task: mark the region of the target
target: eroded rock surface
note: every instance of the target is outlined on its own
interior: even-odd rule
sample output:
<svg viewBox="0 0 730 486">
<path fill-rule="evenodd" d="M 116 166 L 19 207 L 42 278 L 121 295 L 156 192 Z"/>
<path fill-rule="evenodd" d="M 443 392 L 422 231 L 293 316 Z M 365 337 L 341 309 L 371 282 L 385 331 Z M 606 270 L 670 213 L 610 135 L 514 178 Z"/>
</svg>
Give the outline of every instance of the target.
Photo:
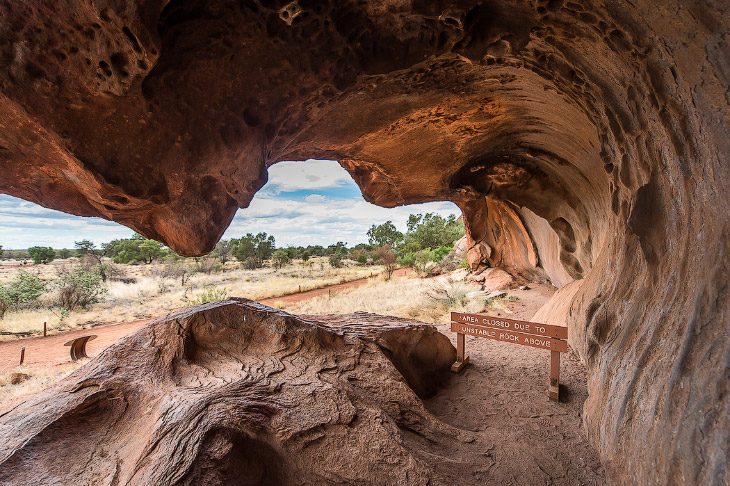
<svg viewBox="0 0 730 486">
<path fill-rule="evenodd" d="M 426 324 L 365 314 L 299 318 L 250 301 L 238 300 L 192 308 L 160 320 L 108 348 L 103 354 L 55 386 L 0 416 L 0 484 L 312 484 L 358 482 L 422 485 L 435 478 L 430 465 L 410 451 L 401 434 L 406 431 L 427 437 L 436 434 L 457 437 L 461 432 L 437 421 L 427 412 L 418 396 L 432 396 L 456 356 L 449 339 Z"/>
<path fill-rule="evenodd" d="M 513 266 L 514 273 L 543 272 L 563 285 L 582 278 L 564 306 L 574 347 L 588 366 L 590 394 L 586 407 L 587 429 L 617 483 L 726 482 L 730 396 L 727 374 L 730 351 L 728 299 L 730 158 L 730 70 L 727 59 L 730 18 L 727 1 L 437 1 L 400 0 L 305 2 L 174 0 L 29 2 L 14 0 L 0 3 L 0 191 L 72 213 L 114 219 L 189 255 L 211 250 L 238 208 L 247 206 L 266 179 L 266 167 L 284 159 L 335 158 L 350 172 L 369 201 L 386 206 L 447 199 L 461 206 L 473 245 L 472 259 Z M 527 210 L 543 221 L 530 221 Z"/>
</svg>

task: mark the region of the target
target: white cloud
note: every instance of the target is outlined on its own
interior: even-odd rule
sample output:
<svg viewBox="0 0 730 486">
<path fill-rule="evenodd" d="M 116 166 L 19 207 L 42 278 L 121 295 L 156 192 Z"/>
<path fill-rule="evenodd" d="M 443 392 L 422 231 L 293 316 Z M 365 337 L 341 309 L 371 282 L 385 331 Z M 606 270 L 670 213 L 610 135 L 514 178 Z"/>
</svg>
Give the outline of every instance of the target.
<svg viewBox="0 0 730 486">
<path fill-rule="evenodd" d="M 323 195 L 319 194 L 310 194 L 305 197 L 304 200 L 309 203 L 321 203 L 327 201 L 327 197 Z"/>
<path fill-rule="evenodd" d="M 269 179 L 267 186 L 272 186 L 280 191 L 313 190 L 340 187 L 353 182 L 350 176 L 337 162 L 325 160 L 308 160 L 303 162 L 285 161 L 274 165 L 268 169 Z"/>
</svg>

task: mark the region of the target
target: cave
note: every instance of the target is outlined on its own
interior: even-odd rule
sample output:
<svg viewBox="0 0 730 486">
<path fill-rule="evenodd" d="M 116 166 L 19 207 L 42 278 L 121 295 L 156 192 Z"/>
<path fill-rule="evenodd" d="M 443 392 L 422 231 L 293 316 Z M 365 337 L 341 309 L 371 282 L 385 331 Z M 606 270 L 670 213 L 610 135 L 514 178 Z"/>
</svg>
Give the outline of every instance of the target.
<svg viewBox="0 0 730 486">
<path fill-rule="evenodd" d="M 190 257 L 211 251 L 239 208 L 245 208 L 267 180 L 267 168 L 281 160 L 335 159 L 349 172 L 368 201 L 384 207 L 431 201 L 452 201 L 461 208 L 467 232 L 469 264 L 501 267 L 528 280 L 547 279 L 559 288 L 547 317 L 568 322 L 571 347 L 588 368 L 589 397 L 585 404 L 585 429 L 614 484 L 721 484 L 728 479 L 730 353 L 728 277 L 730 262 L 730 75 L 728 2 L 572 1 L 375 0 L 371 1 L 179 0 L 25 2 L 12 0 L 0 4 L 0 191 L 61 211 L 117 221 Z M 191 473 L 226 480 L 241 464 L 235 460 L 250 444 L 261 444 L 248 471 L 275 482 L 286 458 L 259 432 L 221 428 L 200 439 L 206 445 Z M 16 454 L 0 458 L 7 465 L 22 458 Z"/>
</svg>

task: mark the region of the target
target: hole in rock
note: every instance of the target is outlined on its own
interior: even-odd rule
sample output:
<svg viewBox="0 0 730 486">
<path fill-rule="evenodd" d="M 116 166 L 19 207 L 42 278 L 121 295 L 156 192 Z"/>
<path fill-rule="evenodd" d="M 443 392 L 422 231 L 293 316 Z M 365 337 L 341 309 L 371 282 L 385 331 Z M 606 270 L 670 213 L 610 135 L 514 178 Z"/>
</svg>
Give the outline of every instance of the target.
<svg viewBox="0 0 730 486">
<path fill-rule="evenodd" d="M 292 475 L 281 454 L 265 441 L 251 438 L 244 434 L 225 429 L 210 431 L 203 440 L 197 457 L 192 467 L 183 480 L 185 484 L 216 484 L 236 486 L 276 486 L 289 483 L 292 479 Z"/>
</svg>

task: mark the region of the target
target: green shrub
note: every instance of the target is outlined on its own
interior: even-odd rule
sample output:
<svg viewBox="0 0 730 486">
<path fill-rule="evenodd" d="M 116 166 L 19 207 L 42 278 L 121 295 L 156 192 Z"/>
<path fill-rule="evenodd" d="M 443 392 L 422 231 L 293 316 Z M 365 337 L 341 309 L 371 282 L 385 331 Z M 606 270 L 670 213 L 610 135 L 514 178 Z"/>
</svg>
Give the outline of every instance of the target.
<svg viewBox="0 0 730 486">
<path fill-rule="evenodd" d="M 428 248 L 402 253 L 397 262 L 402 266 L 412 267 L 419 275 L 423 276 L 428 275 L 432 268 L 443 263 L 444 259 L 452 252 L 452 248 L 448 246 L 440 246 L 434 249 Z"/>
<path fill-rule="evenodd" d="M 425 249 L 419 251 L 414 254 L 414 261 L 412 266 L 418 275 L 423 276 L 428 275 L 430 271 L 436 264 L 436 257 L 434 251 L 429 249 Z"/>
<path fill-rule="evenodd" d="M 283 249 L 279 249 L 274 251 L 271 258 L 274 266 L 277 270 L 288 264 L 291 260 L 287 251 Z"/>
<path fill-rule="evenodd" d="M 48 247 L 35 246 L 27 249 L 28 253 L 33 260 L 35 264 L 46 264 L 54 260 L 56 254 L 54 248 Z"/>
<path fill-rule="evenodd" d="M 37 304 L 37 300 L 45 290 L 45 284 L 40 278 L 25 271 L 21 271 L 14 280 L 4 286 L 0 286 L 0 318 L 2 318 L 7 310 L 13 310 L 32 307 Z"/>
<path fill-rule="evenodd" d="M 406 267 L 413 267 L 413 266 L 415 262 L 415 255 L 412 253 L 408 253 L 401 255 L 398 259 L 399 266 L 400 265 Z"/>
<path fill-rule="evenodd" d="M 332 253 L 329 257 L 329 261 L 330 265 L 334 268 L 339 268 L 343 266 L 343 263 L 344 253 L 337 251 L 339 252 Z"/>
<path fill-rule="evenodd" d="M 228 290 L 224 288 L 211 288 L 205 290 L 191 301 L 193 305 L 197 305 L 226 300 L 228 297 Z"/>
<path fill-rule="evenodd" d="M 406 251 L 413 251 L 426 248 L 437 248 L 443 246 L 451 247 L 460 238 L 464 235 L 464 227 L 463 222 L 454 215 L 450 215 L 446 218 L 434 213 L 426 213 L 425 215 L 421 214 L 413 214 L 409 216 L 407 224 L 407 231 L 404 237 L 404 241 L 403 245 Z"/>
<path fill-rule="evenodd" d="M 355 248 L 350 251 L 349 258 L 353 260 L 362 265 L 367 264 L 370 257 L 369 252 L 362 248 Z"/>
<path fill-rule="evenodd" d="M 452 247 L 448 246 L 440 246 L 432 250 L 432 261 L 436 262 L 440 262 L 452 251 Z"/>
<path fill-rule="evenodd" d="M 69 311 L 72 311 L 79 307 L 86 309 L 92 304 L 97 303 L 100 299 L 107 291 L 99 272 L 81 267 L 77 267 L 71 271 L 61 274 L 54 283 L 57 289 L 57 302 L 60 307 Z"/>
</svg>

